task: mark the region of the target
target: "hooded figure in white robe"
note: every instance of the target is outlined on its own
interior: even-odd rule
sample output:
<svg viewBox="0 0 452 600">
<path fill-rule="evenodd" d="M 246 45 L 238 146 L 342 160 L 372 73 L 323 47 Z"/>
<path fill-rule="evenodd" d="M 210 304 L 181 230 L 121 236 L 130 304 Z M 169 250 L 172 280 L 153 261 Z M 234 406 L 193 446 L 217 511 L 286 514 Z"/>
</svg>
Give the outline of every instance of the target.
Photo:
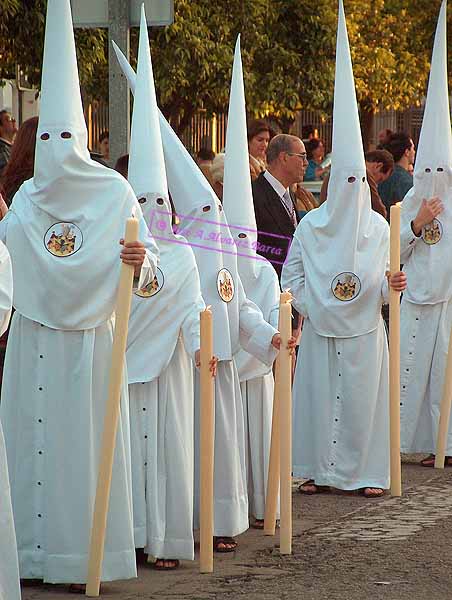
<svg viewBox="0 0 452 600">
<path fill-rule="evenodd" d="M 270 367 L 277 353 L 271 344 L 276 329 L 266 322 L 257 306 L 246 297 L 237 268 L 237 251 L 221 205 L 212 188 L 167 121 L 160 113 L 160 125 L 170 194 L 181 221 L 179 231 L 193 248 L 200 276 L 202 294 L 206 304 L 212 307 L 213 316 L 214 354 L 219 360 L 215 385 L 215 454 L 214 477 L 214 535 L 218 537 L 232 537 L 248 529 L 248 501 L 246 483 L 244 420 L 239 378 L 233 357 L 241 346 Z M 196 376 L 195 394 L 195 527 L 198 523 L 199 497 L 199 487 L 196 483 L 199 476 L 198 422 L 199 382 Z M 119 49 L 115 46 L 118 59 L 133 91 L 135 87 L 135 73 Z"/>
<path fill-rule="evenodd" d="M 401 448 L 403 452 L 435 452 L 441 399 L 443 387 L 449 339 L 452 327 L 452 145 L 447 68 L 447 39 L 446 35 L 447 3 L 443 0 L 435 37 L 428 90 L 414 173 L 414 185 L 403 200 L 401 218 L 401 261 L 409 283 L 401 303 Z M 423 201 L 437 196 L 441 201 L 443 209 L 433 221 L 425 225 L 417 238 L 413 232 L 411 225 L 418 213 Z M 452 456 L 452 423 L 451 419 L 445 455 Z M 427 459 L 427 466 L 433 466 L 433 459 Z"/>
<path fill-rule="evenodd" d="M 389 228 L 384 218 L 371 210 L 370 191 L 367 181 L 350 53 L 343 4 L 340 0 L 336 56 L 336 71 L 333 122 L 333 156 L 328 200 L 318 209 L 307 214 L 297 228 L 287 261 L 282 272 L 282 287 L 292 291 L 295 308 L 305 317 L 293 389 L 293 471 L 295 475 L 312 479 L 316 484 L 351 490 L 361 488 L 387 488 L 389 484 L 388 357 L 386 334 L 381 314 L 383 295 L 387 289 L 386 273 L 389 245 Z"/>
<path fill-rule="evenodd" d="M 269 261 L 256 253 L 257 235 L 249 167 L 245 98 L 239 36 L 236 44 L 230 94 L 223 187 L 223 205 L 232 235 L 237 247 L 237 261 L 239 274 L 247 297 L 260 308 L 266 320 L 277 328 L 280 288 L 277 273 Z M 274 383 L 272 369 L 241 348 L 234 356 L 240 380 L 244 413 L 249 510 L 257 521 L 264 520 L 266 490 L 270 447 Z"/>
<path fill-rule="evenodd" d="M 126 219 L 135 211 L 140 220 L 140 236 L 148 249 L 138 284 L 142 286 L 154 277 L 158 251 L 148 232 L 137 200 L 130 186 L 118 173 L 91 160 L 87 147 L 87 133 L 82 107 L 69 0 L 48 0 L 39 121 L 37 135 L 34 176 L 20 187 L 5 218 L 0 222 L 0 235 L 10 251 L 14 278 L 13 315 L 6 354 L 0 411 L 4 429 L 16 530 L 21 578 L 41 579 L 49 583 L 86 583 L 89 543 L 98 473 L 99 456 L 107 397 L 113 333 L 113 316 L 121 265 L 119 240 L 124 236 Z M 104 558 L 101 579 L 111 580 L 136 577 L 135 552 L 133 534 L 127 380 L 124 367 L 121 413 L 116 442 Z"/>
<path fill-rule="evenodd" d="M 0 558 L 0 599 L 11 600 L 20 600 L 21 596 L 19 580 L 17 549 L 10 493 L 10 488 L 5 447 L 2 426 L 0 421 Z M 11 262 L 8 251 L 2 242 L 0 242 L 0 336 L 6 331 L 10 319 L 12 300 L 13 287 Z"/>
<path fill-rule="evenodd" d="M 158 559 L 194 559 L 193 521 L 193 430 L 194 396 L 192 359 L 200 345 L 199 312 L 205 309 L 194 254 L 184 238 L 173 233 L 170 205 L 158 116 L 146 19 L 143 5 L 141 20 L 137 81 L 134 104 L 129 164 L 129 180 L 141 205 L 145 219 L 159 247 L 160 261 L 154 282 L 135 292 L 130 319 L 127 354 L 131 431 L 133 502 L 134 513 L 135 545 Z"/>
</svg>

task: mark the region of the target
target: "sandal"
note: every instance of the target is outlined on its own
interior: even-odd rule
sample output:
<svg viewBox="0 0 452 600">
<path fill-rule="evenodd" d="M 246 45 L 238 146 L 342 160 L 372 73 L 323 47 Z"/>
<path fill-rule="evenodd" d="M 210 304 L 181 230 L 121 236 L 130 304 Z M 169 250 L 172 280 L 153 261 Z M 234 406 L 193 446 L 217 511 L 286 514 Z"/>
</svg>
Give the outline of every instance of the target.
<svg viewBox="0 0 452 600">
<path fill-rule="evenodd" d="M 180 565 L 180 563 L 178 559 L 169 559 L 157 558 L 155 562 L 153 564 L 152 562 L 152 566 L 155 570 L 168 571 L 169 571 L 177 569 Z"/>
<path fill-rule="evenodd" d="M 385 492 L 382 488 L 366 487 L 362 489 L 362 493 L 365 498 L 369 498 L 370 499 L 375 498 L 379 498 L 383 496 Z"/>
<path fill-rule="evenodd" d="M 262 530 L 264 529 L 264 519 L 255 519 L 251 526 L 251 527 L 255 529 Z"/>
<path fill-rule="evenodd" d="M 231 537 L 219 536 L 214 537 L 213 547 L 215 552 L 220 553 L 230 553 L 236 550 L 238 544 L 235 539 Z"/>
<path fill-rule="evenodd" d="M 424 467 L 428 467 L 433 468 L 435 464 L 435 455 L 433 454 L 429 454 L 428 456 L 421 460 L 419 464 Z M 446 456 L 445 458 L 445 462 L 444 466 L 446 467 L 448 466 L 452 466 L 452 457 L 450 456 Z"/>
<path fill-rule="evenodd" d="M 319 493 L 325 493 L 330 491 L 330 486 L 323 486 L 315 484 L 314 479 L 310 479 L 305 482 L 299 485 L 298 488 L 299 493 L 307 495 L 313 495 Z"/>
</svg>

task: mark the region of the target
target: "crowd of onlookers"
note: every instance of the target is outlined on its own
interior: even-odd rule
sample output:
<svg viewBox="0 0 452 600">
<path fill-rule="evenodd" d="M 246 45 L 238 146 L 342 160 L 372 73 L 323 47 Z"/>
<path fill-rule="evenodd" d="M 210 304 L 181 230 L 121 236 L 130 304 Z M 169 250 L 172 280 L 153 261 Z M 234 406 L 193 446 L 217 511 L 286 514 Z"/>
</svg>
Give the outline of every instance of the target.
<svg viewBox="0 0 452 600">
<path fill-rule="evenodd" d="M 387 128 L 378 133 L 378 147 L 366 154 L 367 178 L 370 186 L 373 209 L 388 218 L 390 205 L 401 201 L 413 183 L 413 167 L 415 156 L 415 149 L 413 141 L 409 135 L 403 132 L 393 132 Z M 34 117 L 24 121 L 19 130 L 14 118 L 8 110 L 0 110 L 0 191 L 7 205 L 11 203 L 13 196 L 22 183 L 33 175 L 34 155 L 38 118 Z M 331 158 L 325 151 L 325 144 L 319 137 L 318 131 L 314 126 L 306 125 L 302 128 L 302 141 L 305 147 L 307 158 L 307 165 L 304 171 L 304 182 L 318 181 L 323 183 L 314 195 L 305 188 L 302 183 L 296 183 L 291 186 L 297 212 L 300 218 L 307 212 L 319 206 L 327 197 L 327 191 Z M 264 119 L 250 121 L 248 129 L 248 139 L 250 174 L 252 182 L 267 168 L 267 149 L 270 141 L 277 133 Z M 224 165 L 224 153 L 216 153 L 206 145 L 195 154 L 197 163 L 220 199 L 222 198 Z M 92 158 L 106 164 L 109 160 L 109 138 L 108 131 L 103 131 L 99 137 L 98 152 L 92 152 Z M 127 178 L 128 162 L 128 155 L 123 155 L 116 161 L 115 168 Z"/>
</svg>

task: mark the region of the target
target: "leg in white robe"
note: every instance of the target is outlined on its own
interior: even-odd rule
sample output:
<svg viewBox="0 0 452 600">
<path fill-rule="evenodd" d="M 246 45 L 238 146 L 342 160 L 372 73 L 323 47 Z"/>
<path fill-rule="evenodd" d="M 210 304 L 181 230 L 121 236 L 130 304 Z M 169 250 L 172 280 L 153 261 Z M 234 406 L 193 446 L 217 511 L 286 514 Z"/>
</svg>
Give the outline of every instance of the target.
<svg viewBox="0 0 452 600">
<path fill-rule="evenodd" d="M 248 529 L 248 502 L 246 486 L 245 443 L 243 410 L 239 379 L 234 361 L 219 361 L 215 383 L 215 409 L 214 484 L 214 536 L 233 536 L 238 535 Z M 195 505 L 194 518 L 195 528 L 199 527 L 199 373 L 196 371 L 195 382 Z"/>
<path fill-rule="evenodd" d="M 9 481 L 2 427 L 0 422 L 0 600 L 20 600 L 21 596 L 19 581 L 19 576 L 17 550 L 11 502 Z"/>
<path fill-rule="evenodd" d="M 330 338 L 319 336 L 313 329 L 310 321 L 305 319 L 296 369 L 293 393 L 293 471 L 295 475 L 314 479 L 317 484 L 348 490 L 368 487 L 389 488 L 389 427 L 388 352 L 385 329 L 382 319 L 374 332 L 353 338 Z"/>
<path fill-rule="evenodd" d="M 422 452 L 435 453 L 441 400 L 446 367 L 449 338 L 452 327 L 452 301 L 431 305 L 419 305 L 408 302 L 404 298 L 401 308 L 401 448 L 403 452 L 412 453 Z M 445 455 L 452 455 L 452 419 L 450 421 Z"/>
<path fill-rule="evenodd" d="M 168 367 L 155 380 L 147 383 L 136 383 L 129 386 L 130 406 L 132 462 L 133 503 L 136 548 L 144 547 L 146 552 L 158 558 L 194 560 L 193 521 L 193 376 L 192 363 L 180 337 Z"/>
<path fill-rule="evenodd" d="M 264 519 L 271 436 L 274 381 L 273 374 L 269 373 L 265 376 L 242 382 L 241 387 L 244 413 L 248 492 L 249 512 L 257 519 Z"/>
<path fill-rule="evenodd" d="M 28 319 L 16 312 L 13 317 L 6 355 L 0 411 L 5 436 L 21 578 L 36 578 L 52 583 L 86 583 L 89 543 L 98 472 L 98 464 L 107 396 L 113 332 L 112 322 L 107 322 L 94 329 L 82 331 L 53 330 Z M 102 577 L 104 581 L 136 577 L 132 511 L 127 379 L 125 368 L 122 400 L 113 470 Z"/>
</svg>

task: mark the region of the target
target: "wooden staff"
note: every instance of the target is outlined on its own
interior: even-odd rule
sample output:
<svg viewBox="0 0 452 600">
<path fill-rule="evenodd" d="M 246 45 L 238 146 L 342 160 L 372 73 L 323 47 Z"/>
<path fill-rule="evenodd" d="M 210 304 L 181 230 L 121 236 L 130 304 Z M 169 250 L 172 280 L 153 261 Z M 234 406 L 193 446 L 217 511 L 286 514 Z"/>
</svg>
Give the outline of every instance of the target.
<svg viewBox="0 0 452 600">
<path fill-rule="evenodd" d="M 280 420 L 279 407 L 280 403 L 278 394 L 280 369 L 279 364 L 279 354 L 275 364 L 275 378 L 273 402 L 271 440 L 267 484 L 264 521 L 264 534 L 274 536 L 276 527 L 276 519 L 278 499 L 280 484 Z M 284 292 L 280 294 L 280 307 L 278 325 L 278 330 L 281 331 L 281 306 L 291 300 L 292 296 L 289 292 Z"/>
<path fill-rule="evenodd" d="M 443 392 L 440 409 L 440 415 L 437 438 L 437 445 L 435 459 L 435 468 L 440 469 L 444 469 L 446 450 L 452 399 L 452 330 L 451 332 L 449 342 L 445 378 L 443 386 Z"/>
<path fill-rule="evenodd" d="M 214 433 L 215 408 L 214 403 L 214 381 L 209 367 L 213 356 L 213 344 L 212 313 L 209 306 L 200 314 L 200 333 L 201 337 L 200 356 L 200 573 L 209 573 L 213 572 L 213 536 L 214 514 Z"/>
<path fill-rule="evenodd" d="M 134 274 L 134 266 L 122 263 L 116 302 L 114 335 L 113 339 L 111 364 L 109 378 L 109 389 L 105 415 L 94 511 L 91 534 L 86 595 L 90 597 L 98 597 L 99 593 L 110 493 L 114 454 L 120 408 L 120 398 L 122 385 L 124 358 L 126 347 Z M 139 222 L 134 216 L 127 220 L 124 242 L 129 243 L 138 240 Z"/>
<path fill-rule="evenodd" d="M 389 346 L 390 354 L 389 373 L 390 395 L 390 491 L 392 496 L 402 496 L 401 477 L 400 434 L 400 293 L 389 287 Z M 400 217 L 401 209 L 400 204 L 394 204 L 390 210 L 390 275 L 400 271 Z"/>
<path fill-rule="evenodd" d="M 292 333 L 291 320 L 292 313 L 290 296 L 288 300 L 280 305 L 281 341 L 281 346 L 279 354 L 279 389 L 277 393 L 280 401 L 280 480 L 280 550 L 281 554 L 292 554 L 292 548 L 292 357 L 288 345 Z"/>
</svg>

